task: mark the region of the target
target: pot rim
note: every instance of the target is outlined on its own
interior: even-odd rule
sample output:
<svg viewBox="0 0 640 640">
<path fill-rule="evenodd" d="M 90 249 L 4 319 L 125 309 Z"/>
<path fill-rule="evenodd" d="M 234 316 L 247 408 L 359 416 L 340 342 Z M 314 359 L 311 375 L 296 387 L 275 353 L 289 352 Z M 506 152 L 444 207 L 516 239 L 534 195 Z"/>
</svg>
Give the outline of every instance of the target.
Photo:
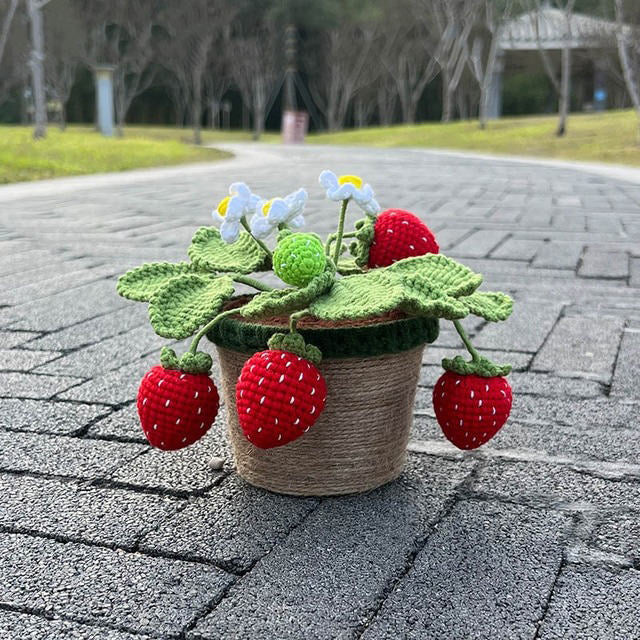
<svg viewBox="0 0 640 640">
<path fill-rule="evenodd" d="M 438 318 L 410 316 L 398 313 L 374 317 L 360 323 L 349 321 L 328 327 L 308 326 L 302 319 L 298 324 L 298 330 L 306 342 L 319 348 L 325 358 L 371 357 L 405 351 L 436 340 L 439 333 Z M 269 338 L 275 333 L 287 331 L 288 317 L 275 317 L 256 320 L 233 315 L 221 319 L 207 335 L 207 338 L 217 346 L 244 353 L 253 353 L 266 349 Z"/>
</svg>

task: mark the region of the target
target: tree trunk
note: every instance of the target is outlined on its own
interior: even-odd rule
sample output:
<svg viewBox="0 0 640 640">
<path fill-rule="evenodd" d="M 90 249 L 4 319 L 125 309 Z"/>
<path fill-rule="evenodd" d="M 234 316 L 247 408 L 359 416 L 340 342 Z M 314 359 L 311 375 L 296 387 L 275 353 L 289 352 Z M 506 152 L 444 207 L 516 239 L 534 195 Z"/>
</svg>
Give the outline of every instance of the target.
<svg viewBox="0 0 640 640">
<path fill-rule="evenodd" d="M 561 87 L 559 99 L 559 119 L 556 134 L 560 138 L 565 135 L 567 126 L 567 119 L 569 110 L 570 96 L 571 55 L 571 50 L 569 46 L 562 48 L 561 57 Z"/>
<path fill-rule="evenodd" d="M 453 115 L 453 92 L 450 86 L 450 76 L 448 71 L 443 69 L 442 74 L 442 122 L 450 122 Z"/>
<path fill-rule="evenodd" d="M 30 19 L 32 44 L 31 59 L 30 63 L 31 67 L 35 110 L 34 115 L 35 126 L 33 135 L 36 139 L 46 137 L 47 119 L 45 87 L 44 70 L 44 40 L 42 16 L 42 11 L 39 0 L 28 0 L 28 7 Z"/>
<path fill-rule="evenodd" d="M 64 101 L 60 101 L 59 128 L 63 132 L 66 128 L 66 105 Z"/>
<path fill-rule="evenodd" d="M 195 85 L 194 87 L 194 94 L 192 110 L 193 140 L 194 144 L 198 145 L 202 145 L 201 126 L 202 107 L 201 98 L 201 94 L 199 90 L 195 91 Z M 199 88 L 199 83 L 195 83 Z"/>
<path fill-rule="evenodd" d="M 616 10 L 616 18 L 617 26 L 616 33 L 619 56 L 622 68 L 625 84 L 638 118 L 638 124 L 637 141 L 640 145 L 640 85 L 638 81 L 638 76 L 634 71 L 627 45 L 624 20 L 622 0 L 616 0 L 615 6 Z"/>
</svg>

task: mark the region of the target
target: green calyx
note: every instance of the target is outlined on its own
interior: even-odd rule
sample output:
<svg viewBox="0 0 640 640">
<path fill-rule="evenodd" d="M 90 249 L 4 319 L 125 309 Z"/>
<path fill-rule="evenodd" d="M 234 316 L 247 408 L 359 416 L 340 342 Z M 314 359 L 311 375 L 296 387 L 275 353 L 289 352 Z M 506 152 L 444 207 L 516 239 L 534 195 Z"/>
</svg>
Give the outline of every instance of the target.
<svg viewBox="0 0 640 640">
<path fill-rule="evenodd" d="M 445 370 L 454 372 L 463 375 L 474 375 L 489 378 L 499 376 L 506 376 L 511 372 L 512 366 L 507 364 L 505 365 L 497 365 L 484 356 L 480 356 L 469 361 L 464 360 L 461 356 L 457 356 L 452 359 L 442 359 L 442 366 Z"/>
<path fill-rule="evenodd" d="M 302 336 L 298 332 L 285 334 L 281 333 L 274 334 L 268 341 L 268 345 L 270 349 L 287 351 L 306 359 L 316 365 L 320 363 L 322 359 L 322 354 L 318 348 L 312 345 L 307 345 Z"/>
<path fill-rule="evenodd" d="M 355 222 L 355 236 L 356 240 L 352 242 L 349 249 L 351 254 L 355 259 L 355 264 L 362 268 L 366 267 L 368 263 L 370 247 L 373 241 L 375 232 L 375 223 L 376 219 L 368 216 Z"/>
<path fill-rule="evenodd" d="M 206 352 L 195 352 L 197 353 L 186 352 L 179 359 L 174 350 L 167 347 L 162 347 L 160 360 L 162 366 L 166 369 L 179 370 L 185 373 L 194 374 L 203 374 L 208 375 L 212 367 L 212 359 Z"/>
<path fill-rule="evenodd" d="M 285 235 L 281 231 L 281 238 L 273 255 L 273 267 L 276 274 L 282 280 L 288 284 L 299 287 L 306 287 L 312 279 L 324 271 L 327 260 L 324 253 L 324 248 L 320 240 L 315 234 L 305 233 L 293 233 Z"/>
</svg>

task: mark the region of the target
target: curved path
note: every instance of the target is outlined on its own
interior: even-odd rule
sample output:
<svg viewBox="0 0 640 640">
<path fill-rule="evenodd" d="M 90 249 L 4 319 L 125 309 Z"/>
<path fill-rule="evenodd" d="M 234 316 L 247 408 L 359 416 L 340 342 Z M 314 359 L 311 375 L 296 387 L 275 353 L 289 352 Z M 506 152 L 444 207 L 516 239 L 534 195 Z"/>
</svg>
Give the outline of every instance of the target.
<svg viewBox="0 0 640 640">
<path fill-rule="evenodd" d="M 606 175 L 558 163 L 522 162 L 425 151 L 236 145 L 237 158 L 217 164 L 68 179 L 0 188 L 0 638 L 142 638 L 492 638 L 639 638 L 637 603 L 640 593 L 640 182 L 635 171 Z M 150 450 L 141 439 L 133 400 L 140 375 L 156 360 L 160 343 L 146 323 L 145 309 L 116 297 L 114 276 L 146 260 L 182 260 L 194 228 L 209 221 L 209 211 L 231 181 L 246 180 L 259 194 L 283 194 L 303 184 L 310 191 L 309 227 L 327 233 L 336 217 L 316 182 L 322 168 L 362 175 L 375 189 L 382 205 L 407 208 L 421 215 L 435 231 L 443 250 L 484 274 L 486 287 L 510 291 L 518 302 L 511 322 L 497 326 L 468 322 L 475 344 L 494 358 L 513 363 L 514 407 L 509 425 L 479 453 L 463 455 L 444 441 L 433 418 L 430 396 L 440 359 L 460 351 L 455 334 L 446 328 L 425 357 L 409 463 L 402 479 L 365 496 L 305 501 L 269 494 L 245 485 L 234 473 L 220 428 L 188 450 L 171 456 Z M 221 472 L 207 466 L 212 454 L 226 457 Z"/>
</svg>

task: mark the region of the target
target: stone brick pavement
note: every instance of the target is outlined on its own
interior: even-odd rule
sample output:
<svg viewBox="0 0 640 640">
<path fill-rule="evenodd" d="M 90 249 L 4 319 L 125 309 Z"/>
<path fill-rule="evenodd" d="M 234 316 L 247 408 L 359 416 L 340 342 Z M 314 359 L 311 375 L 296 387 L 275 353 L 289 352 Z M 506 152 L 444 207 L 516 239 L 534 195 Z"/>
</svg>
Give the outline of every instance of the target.
<svg viewBox="0 0 640 640">
<path fill-rule="evenodd" d="M 0 188 L 0 638 L 78 639 L 213 638 L 506 638 L 640 638 L 640 384 L 640 184 L 568 168 L 407 150 L 266 147 L 237 147 L 237 158 L 217 164 Z M 309 227 L 327 233 L 335 215 L 316 182 L 321 168 L 363 175 L 373 185 L 383 206 L 400 206 L 418 212 L 436 232 L 444 251 L 484 273 L 487 288 L 509 291 L 517 301 L 512 321 L 503 325 L 467 322 L 476 344 L 493 358 L 514 363 L 512 420 L 488 446 L 476 454 L 461 454 L 442 439 L 431 409 L 430 388 L 439 373 L 438 360 L 459 351 L 456 336 L 444 325 L 439 343 L 425 353 L 408 468 L 400 480 L 366 495 L 331 499 L 298 499 L 270 494 L 247 485 L 234 474 L 221 423 L 198 445 L 173 455 L 150 450 L 141 437 L 133 402 L 140 375 L 157 359 L 161 342 L 147 325 L 145 308 L 115 296 L 115 275 L 145 260 L 181 260 L 195 227 L 209 223 L 209 209 L 231 181 L 245 178 L 258 193 L 274 196 L 304 185 L 310 190 Z M 212 454 L 226 458 L 222 471 L 208 467 Z"/>
</svg>

